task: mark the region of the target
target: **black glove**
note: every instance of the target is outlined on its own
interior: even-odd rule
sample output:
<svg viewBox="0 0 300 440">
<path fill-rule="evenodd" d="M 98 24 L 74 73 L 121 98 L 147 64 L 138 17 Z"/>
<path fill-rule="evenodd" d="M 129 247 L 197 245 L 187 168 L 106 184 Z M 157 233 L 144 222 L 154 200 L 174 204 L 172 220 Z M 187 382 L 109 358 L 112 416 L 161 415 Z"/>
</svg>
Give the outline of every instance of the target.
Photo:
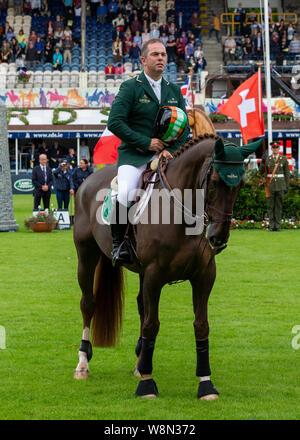
<svg viewBox="0 0 300 440">
<path fill-rule="evenodd" d="M 267 152 L 265 152 L 264 154 L 263 152 L 262 159 L 262 164 L 264 164 L 265 163 L 268 156 Z"/>
</svg>

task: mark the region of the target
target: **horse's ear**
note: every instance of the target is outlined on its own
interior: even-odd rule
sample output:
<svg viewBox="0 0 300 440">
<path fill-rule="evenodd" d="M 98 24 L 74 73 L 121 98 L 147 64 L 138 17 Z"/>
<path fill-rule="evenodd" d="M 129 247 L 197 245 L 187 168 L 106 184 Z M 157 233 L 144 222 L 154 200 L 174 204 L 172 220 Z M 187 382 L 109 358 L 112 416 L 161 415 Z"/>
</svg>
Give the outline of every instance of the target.
<svg viewBox="0 0 300 440">
<path fill-rule="evenodd" d="M 255 152 L 258 148 L 262 146 L 263 140 L 264 139 L 261 139 L 257 141 L 240 147 L 240 150 L 244 158 L 247 158 L 251 153 Z"/>
<path fill-rule="evenodd" d="M 224 144 L 221 138 L 220 137 L 216 140 L 214 149 L 215 153 L 215 159 L 217 160 L 221 160 L 225 158 L 224 145 Z"/>
</svg>

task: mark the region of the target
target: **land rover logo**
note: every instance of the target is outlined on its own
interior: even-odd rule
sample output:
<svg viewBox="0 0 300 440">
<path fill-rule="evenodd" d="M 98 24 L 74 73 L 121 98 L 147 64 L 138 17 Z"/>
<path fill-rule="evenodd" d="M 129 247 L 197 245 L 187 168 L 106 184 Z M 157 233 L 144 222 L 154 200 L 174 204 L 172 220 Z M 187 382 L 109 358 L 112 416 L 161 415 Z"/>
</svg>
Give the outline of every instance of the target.
<svg viewBox="0 0 300 440">
<path fill-rule="evenodd" d="M 29 192 L 33 190 L 34 188 L 34 186 L 31 179 L 20 179 L 14 182 L 14 188 L 19 191 L 24 192 Z"/>
</svg>

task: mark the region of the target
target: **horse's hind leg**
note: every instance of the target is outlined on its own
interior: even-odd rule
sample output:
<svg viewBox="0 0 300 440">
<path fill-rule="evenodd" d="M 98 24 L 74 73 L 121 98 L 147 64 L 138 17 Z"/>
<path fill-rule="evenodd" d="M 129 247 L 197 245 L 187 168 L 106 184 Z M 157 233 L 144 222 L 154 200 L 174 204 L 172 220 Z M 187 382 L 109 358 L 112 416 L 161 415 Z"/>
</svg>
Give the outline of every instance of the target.
<svg viewBox="0 0 300 440">
<path fill-rule="evenodd" d="M 78 280 L 82 293 L 80 304 L 83 320 L 83 332 L 81 344 L 79 351 L 79 362 L 74 373 L 74 379 L 86 379 L 89 375 L 88 363 L 92 356 L 92 346 L 89 340 L 91 320 L 93 316 L 95 307 L 93 292 L 94 276 L 96 267 L 100 257 L 101 252 L 96 242 L 92 239 L 81 244 L 77 244 L 78 262 Z"/>
<path fill-rule="evenodd" d="M 143 295 L 143 275 L 139 274 L 140 280 L 140 286 L 139 293 L 137 297 L 138 310 L 140 318 L 140 335 L 137 342 L 136 346 L 135 351 L 136 354 L 138 359 L 137 360 L 134 371 L 134 376 L 139 377 L 141 376 L 137 368 L 138 363 L 141 357 L 142 341 L 142 329 L 144 320 L 144 316 Z"/>
<path fill-rule="evenodd" d="M 211 372 L 209 362 L 209 326 L 207 316 L 207 309 L 208 299 L 215 280 L 215 263 L 211 262 L 205 274 L 197 274 L 190 280 L 193 292 L 193 302 L 195 318 L 194 325 L 194 331 L 196 342 L 197 363 L 196 374 L 200 379 L 198 390 L 198 398 L 202 400 L 214 400 L 218 398 L 218 392 L 210 380 Z"/>
</svg>

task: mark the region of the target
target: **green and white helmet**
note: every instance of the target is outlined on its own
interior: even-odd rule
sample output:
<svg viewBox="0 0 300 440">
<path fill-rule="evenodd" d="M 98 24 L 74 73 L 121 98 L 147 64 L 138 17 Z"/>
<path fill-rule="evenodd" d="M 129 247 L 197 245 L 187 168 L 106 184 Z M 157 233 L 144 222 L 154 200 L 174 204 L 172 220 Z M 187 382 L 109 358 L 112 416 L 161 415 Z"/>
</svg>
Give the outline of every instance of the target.
<svg viewBox="0 0 300 440">
<path fill-rule="evenodd" d="M 181 109 L 177 107 L 173 106 L 162 106 L 157 115 L 155 123 L 155 134 L 154 136 L 166 142 L 174 141 L 181 136 L 185 129 L 187 124 L 187 116 L 185 112 Z"/>
</svg>

